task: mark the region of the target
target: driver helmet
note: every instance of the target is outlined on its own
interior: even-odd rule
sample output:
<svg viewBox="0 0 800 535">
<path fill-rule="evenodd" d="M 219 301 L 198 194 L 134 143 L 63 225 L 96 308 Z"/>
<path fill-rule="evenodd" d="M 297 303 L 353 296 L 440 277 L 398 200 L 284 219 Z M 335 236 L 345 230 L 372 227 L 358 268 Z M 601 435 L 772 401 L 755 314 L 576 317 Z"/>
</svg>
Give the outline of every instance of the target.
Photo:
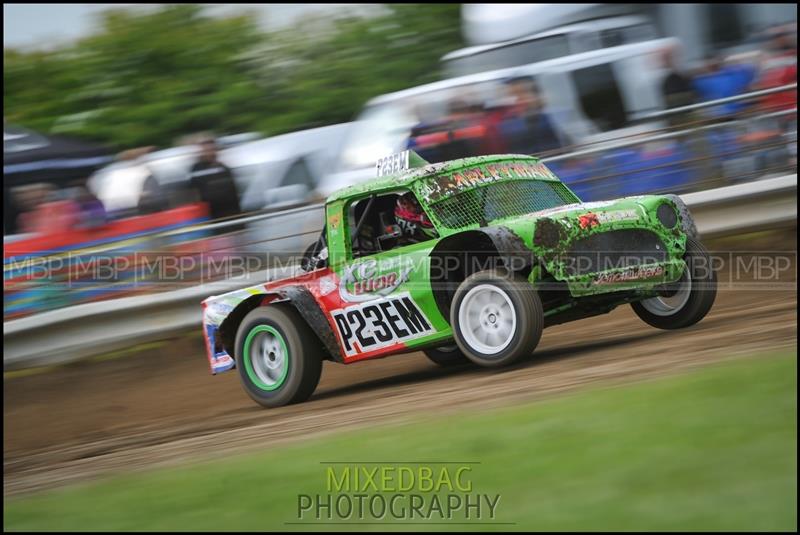
<svg viewBox="0 0 800 535">
<path fill-rule="evenodd" d="M 434 227 L 412 192 L 408 192 L 398 198 L 395 209 L 395 217 L 404 235 L 412 236 L 419 232 L 428 238 L 433 238 L 436 234 Z"/>
</svg>

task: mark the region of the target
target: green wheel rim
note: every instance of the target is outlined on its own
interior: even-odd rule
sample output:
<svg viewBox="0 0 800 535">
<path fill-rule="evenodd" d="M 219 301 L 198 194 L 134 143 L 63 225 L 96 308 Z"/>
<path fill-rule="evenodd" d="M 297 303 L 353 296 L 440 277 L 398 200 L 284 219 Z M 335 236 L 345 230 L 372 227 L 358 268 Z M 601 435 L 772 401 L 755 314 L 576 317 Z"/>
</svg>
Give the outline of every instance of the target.
<svg viewBox="0 0 800 535">
<path fill-rule="evenodd" d="M 259 325 L 250 330 L 244 342 L 243 355 L 245 370 L 252 383 L 260 389 L 266 391 L 273 391 L 279 388 L 285 381 L 290 364 L 290 356 L 284 338 L 273 326 Z"/>
</svg>

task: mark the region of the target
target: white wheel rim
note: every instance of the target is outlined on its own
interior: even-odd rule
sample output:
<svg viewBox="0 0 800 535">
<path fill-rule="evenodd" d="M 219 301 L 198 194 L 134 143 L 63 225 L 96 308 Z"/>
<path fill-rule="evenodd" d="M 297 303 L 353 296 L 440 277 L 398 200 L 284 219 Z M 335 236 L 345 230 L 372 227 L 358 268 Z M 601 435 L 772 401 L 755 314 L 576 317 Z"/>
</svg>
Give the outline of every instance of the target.
<svg viewBox="0 0 800 535">
<path fill-rule="evenodd" d="M 640 301 L 640 303 L 647 311 L 655 315 L 664 317 L 673 315 L 681 311 L 688 301 L 691 293 L 691 279 L 687 276 L 688 267 L 678 282 L 678 289 L 676 293 L 669 297 L 658 296 Z"/>
<path fill-rule="evenodd" d="M 499 353 L 510 344 L 516 331 L 516 314 L 514 306 L 508 295 L 498 287 L 487 284 L 481 284 L 471 289 L 462 300 L 459 310 L 459 325 L 461 334 L 467 344 L 473 349 L 481 353 L 490 355 Z"/>
<path fill-rule="evenodd" d="M 288 362 L 280 340 L 271 333 L 265 331 L 257 334 L 251 345 L 250 354 L 251 363 L 256 374 L 263 383 L 269 386 L 272 386 L 279 382 L 285 374 L 285 369 Z"/>
</svg>

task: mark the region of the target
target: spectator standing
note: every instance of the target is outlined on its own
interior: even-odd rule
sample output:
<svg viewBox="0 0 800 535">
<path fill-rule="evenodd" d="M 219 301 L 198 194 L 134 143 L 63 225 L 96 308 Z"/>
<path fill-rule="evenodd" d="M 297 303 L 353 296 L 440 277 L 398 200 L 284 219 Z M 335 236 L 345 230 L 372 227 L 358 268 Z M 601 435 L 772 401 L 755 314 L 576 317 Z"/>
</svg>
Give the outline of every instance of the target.
<svg viewBox="0 0 800 535">
<path fill-rule="evenodd" d="M 213 138 L 203 138 L 200 143 L 200 153 L 198 161 L 192 167 L 190 173 L 190 187 L 194 190 L 197 200 L 208 204 L 211 220 L 234 216 L 241 212 L 237 189 L 231 170 L 225 165 L 219 161 L 216 143 Z"/>
<path fill-rule="evenodd" d="M 484 128 L 481 124 L 482 111 L 480 106 L 462 97 L 454 100 L 449 103 L 447 116 L 444 122 L 447 135 L 447 142 L 442 146 L 444 159 L 448 160 L 479 155 L 481 143 L 484 136 Z"/>
<path fill-rule="evenodd" d="M 772 29 L 767 52 L 767 56 L 762 65 L 761 73 L 756 88 L 765 89 L 796 83 L 797 79 L 796 66 L 797 61 L 796 32 L 788 26 Z M 797 107 L 797 91 L 796 89 L 778 93 L 774 93 L 761 98 L 761 106 L 765 112 L 793 109 Z"/>
<path fill-rule="evenodd" d="M 558 134 L 548 114 L 544 112 L 544 103 L 535 81 L 529 77 L 512 78 L 506 82 L 508 92 L 514 100 L 514 104 L 510 109 L 506 118 L 501 125 L 501 130 L 510 151 L 525 154 L 540 154 L 561 148 L 562 144 Z"/>
<path fill-rule="evenodd" d="M 755 67 L 746 63 L 725 65 L 717 56 L 708 57 L 704 70 L 693 81 L 694 88 L 703 101 L 710 101 L 739 95 L 747 92 L 754 81 L 756 74 Z M 734 118 L 739 113 L 745 111 L 747 104 L 740 102 L 732 102 L 715 107 L 709 111 L 713 117 L 727 117 Z"/>
<path fill-rule="evenodd" d="M 677 51 L 675 48 L 670 48 L 664 51 L 662 58 L 664 67 L 667 71 L 667 75 L 662 83 L 662 92 L 667 109 L 679 108 L 697 103 L 697 96 L 691 78 L 677 67 L 676 55 Z M 691 113 L 677 113 L 667 117 L 671 127 L 676 127 L 694 121 Z"/>
<path fill-rule="evenodd" d="M 104 226 L 107 222 L 107 214 L 103 204 L 84 184 L 80 184 L 75 187 L 75 199 L 79 207 L 80 213 L 80 221 L 78 225 L 81 228 L 96 228 Z"/>
<path fill-rule="evenodd" d="M 699 118 L 697 113 L 692 111 L 673 113 L 666 118 L 671 129 L 690 128 L 690 132 L 677 140 L 688 150 L 687 156 L 694 163 L 684 164 L 695 171 L 701 180 L 713 179 L 718 175 L 720 170 L 711 156 L 713 148 L 705 132 L 695 130 Z M 690 76 L 683 72 L 678 67 L 677 55 L 678 49 L 670 46 L 662 55 L 663 66 L 667 71 L 667 75 L 662 83 L 662 92 L 667 109 L 679 108 L 697 103 L 698 96 Z"/>
<path fill-rule="evenodd" d="M 125 150 L 117 155 L 117 161 L 107 168 L 89 178 L 87 185 L 89 189 L 100 200 L 109 216 L 116 219 L 157 212 L 168 208 L 166 200 L 158 195 L 158 182 L 148 166 L 146 159 L 147 155 L 154 151 L 155 147 L 148 146 Z"/>
<path fill-rule="evenodd" d="M 481 149 L 483 154 L 489 155 L 494 154 L 500 154 L 509 152 L 501 131 L 501 125 L 507 113 L 506 108 L 502 103 L 492 102 L 486 106 L 481 122 L 485 132 Z"/>
</svg>

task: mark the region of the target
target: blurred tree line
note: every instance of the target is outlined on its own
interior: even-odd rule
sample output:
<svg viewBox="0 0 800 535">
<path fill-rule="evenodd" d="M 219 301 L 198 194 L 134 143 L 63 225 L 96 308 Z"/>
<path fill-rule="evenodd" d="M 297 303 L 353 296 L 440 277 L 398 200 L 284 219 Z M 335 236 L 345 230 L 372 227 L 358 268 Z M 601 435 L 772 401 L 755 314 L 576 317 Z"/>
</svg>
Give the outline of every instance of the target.
<svg viewBox="0 0 800 535">
<path fill-rule="evenodd" d="M 272 135 L 352 120 L 365 101 L 374 96 L 439 79 L 438 57 L 462 45 L 459 4 L 388 4 L 382 14 L 368 18 L 354 17 L 331 19 L 322 16 L 308 17 L 295 26 L 271 33 L 259 30 L 254 13 L 224 18 L 209 16 L 201 5 L 166 5 L 150 12 L 113 10 L 103 13 L 97 33 L 55 51 L 24 51 L 4 48 L 4 120 L 44 132 L 63 133 L 100 141 L 121 148 L 143 145 L 171 146 L 180 136 L 206 130 L 222 133 L 254 131 Z"/>
</svg>

